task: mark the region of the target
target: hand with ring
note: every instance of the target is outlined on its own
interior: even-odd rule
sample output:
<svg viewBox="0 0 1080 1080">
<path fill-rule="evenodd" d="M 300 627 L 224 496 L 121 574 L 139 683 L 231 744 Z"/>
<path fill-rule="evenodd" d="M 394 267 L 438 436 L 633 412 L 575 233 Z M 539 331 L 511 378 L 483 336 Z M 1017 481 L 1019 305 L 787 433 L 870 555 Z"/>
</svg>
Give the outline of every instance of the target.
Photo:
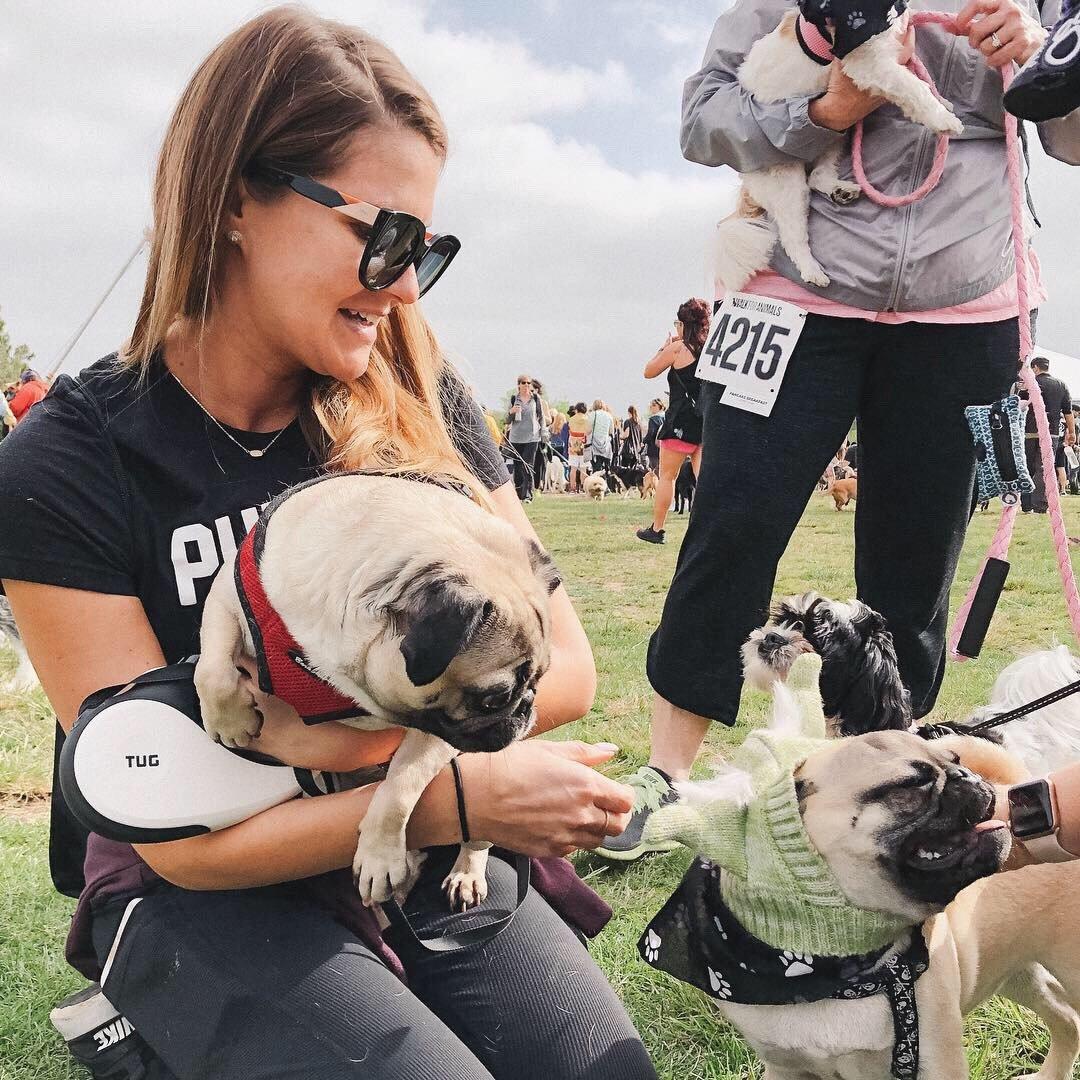
<svg viewBox="0 0 1080 1080">
<path fill-rule="evenodd" d="M 1046 30 L 1015 0 L 970 0 L 955 19 L 958 34 L 967 36 L 970 46 L 982 53 L 988 65 L 994 68 L 1000 68 L 1013 62 L 1023 65 L 1045 42 Z"/>
</svg>

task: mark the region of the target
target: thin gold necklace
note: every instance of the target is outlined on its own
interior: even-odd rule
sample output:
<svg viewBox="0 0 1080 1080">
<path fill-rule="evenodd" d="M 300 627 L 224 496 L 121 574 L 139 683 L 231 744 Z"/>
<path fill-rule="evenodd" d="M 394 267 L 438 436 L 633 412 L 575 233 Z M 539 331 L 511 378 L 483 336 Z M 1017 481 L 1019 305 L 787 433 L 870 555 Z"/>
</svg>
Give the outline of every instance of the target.
<svg viewBox="0 0 1080 1080">
<path fill-rule="evenodd" d="M 199 408 L 221 431 L 225 436 L 251 458 L 261 458 L 295 421 L 290 421 L 290 423 L 276 433 L 269 443 L 260 449 L 251 449 L 245 446 L 230 433 L 202 404 L 175 375 L 170 371 L 173 378 L 176 382 Z"/>
</svg>

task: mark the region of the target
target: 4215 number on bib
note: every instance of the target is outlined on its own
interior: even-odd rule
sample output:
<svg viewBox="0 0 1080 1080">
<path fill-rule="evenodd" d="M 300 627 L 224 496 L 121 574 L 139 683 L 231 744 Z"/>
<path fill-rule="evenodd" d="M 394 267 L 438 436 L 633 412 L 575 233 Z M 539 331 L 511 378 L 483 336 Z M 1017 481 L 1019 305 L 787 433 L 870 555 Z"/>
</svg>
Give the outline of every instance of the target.
<svg viewBox="0 0 1080 1080">
<path fill-rule="evenodd" d="M 764 416 L 770 415 L 785 375 L 788 363 L 804 327 L 807 313 L 794 305 L 766 297 L 740 293 L 727 295 L 713 317 L 710 335 L 702 352 L 697 371 L 698 378 L 724 386 L 720 403 Z"/>
</svg>

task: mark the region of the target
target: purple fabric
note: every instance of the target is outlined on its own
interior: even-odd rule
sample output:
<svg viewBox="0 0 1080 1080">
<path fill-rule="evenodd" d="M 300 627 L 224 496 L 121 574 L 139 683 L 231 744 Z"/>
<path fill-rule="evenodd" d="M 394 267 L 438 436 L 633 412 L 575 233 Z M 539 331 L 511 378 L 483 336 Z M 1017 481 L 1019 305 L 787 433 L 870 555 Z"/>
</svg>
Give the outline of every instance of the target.
<svg viewBox="0 0 1080 1080">
<path fill-rule="evenodd" d="M 76 907 L 66 945 L 67 961 L 89 980 L 100 979 L 100 965 L 93 949 L 91 935 L 92 908 L 115 896 L 135 896 L 148 891 L 161 878 L 137 856 L 131 845 L 109 840 L 92 833 L 88 841 L 85 868 L 86 885 Z M 611 908 L 581 881 L 569 860 L 558 858 L 535 858 L 531 860 L 532 885 L 562 918 L 590 938 L 595 937 L 611 918 Z M 395 974 L 404 981 L 404 971 L 400 961 L 383 939 L 373 912 L 362 904 L 347 870 L 339 870 L 308 879 L 305 883 L 314 902 L 320 904 L 378 955 Z"/>
</svg>

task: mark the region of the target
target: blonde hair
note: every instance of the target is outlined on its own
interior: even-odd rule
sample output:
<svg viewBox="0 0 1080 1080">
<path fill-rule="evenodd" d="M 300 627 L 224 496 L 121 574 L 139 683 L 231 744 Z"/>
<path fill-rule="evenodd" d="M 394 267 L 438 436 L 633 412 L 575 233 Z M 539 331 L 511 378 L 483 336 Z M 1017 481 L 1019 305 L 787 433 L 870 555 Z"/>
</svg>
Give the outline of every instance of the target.
<svg viewBox="0 0 1080 1080">
<path fill-rule="evenodd" d="M 363 128 L 402 128 L 419 134 L 442 160 L 447 152 L 447 131 L 433 100 L 390 49 L 362 31 L 289 5 L 267 11 L 232 32 L 206 57 L 183 92 L 168 127 L 158 161 L 153 192 L 154 228 L 145 287 L 133 332 L 120 361 L 145 373 L 177 320 L 190 320 L 201 330 L 220 293 L 224 264 L 219 251 L 225 220 L 243 182 L 256 198 L 275 199 L 282 190 L 260 179 L 256 167 L 265 162 L 298 173 L 317 176 L 333 171 L 345 159 L 355 134 Z M 310 400 L 300 408 L 305 435 L 332 470 L 365 467 L 449 474 L 464 483 L 486 504 L 486 492 L 461 462 L 441 407 L 440 380 L 447 368 L 434 335 L 416 305 L 398 306 L 382 321 L 365 376 L 346 383 L 313 375 Z"/>
</svg>

